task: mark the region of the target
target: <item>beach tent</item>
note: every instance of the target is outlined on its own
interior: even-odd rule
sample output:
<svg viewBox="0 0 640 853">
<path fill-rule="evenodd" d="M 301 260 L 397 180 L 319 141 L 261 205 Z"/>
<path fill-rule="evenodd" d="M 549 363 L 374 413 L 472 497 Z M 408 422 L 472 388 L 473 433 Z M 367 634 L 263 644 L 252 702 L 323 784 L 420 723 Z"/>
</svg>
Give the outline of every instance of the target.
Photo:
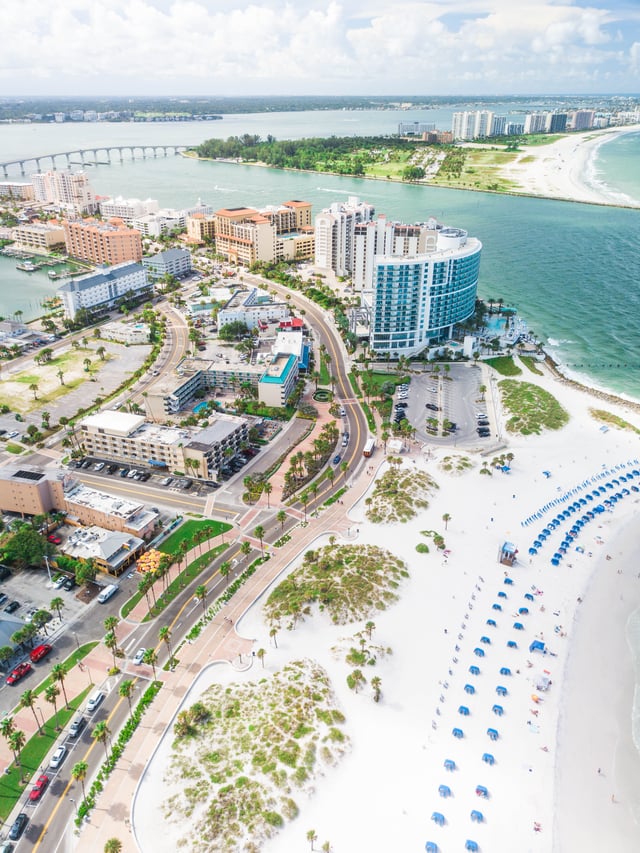
<svg viewBox="0 0 640 853">
<path fill-rule="evenodd" d="M 511 578 L 507 577 L 504 580 L 504 584 L 507 585 L 513 585 L 513 581 Z"/>
<path fill-rule="evenodd" d="M 440 784 L 438 791 L 440 796 L 446 798 L 450 796 L 451 796 L 451 790 L 449 786 L 442 784 L 441 786 Z"/>
<path fill-rule="evenodd" d="M 505 599 L 508 597 L 506 592 L 502 591 L 499 591 L 498 593 L 498 597 L 501 598 Z"/>
<path fill-rule="evenodd" d="M 477 785 L 475 791 L 476 795 L 480 796 L 484 798 L 488 798 L 489 796 L 488 790 L 485 786 Z"/>
<path fill-rule="evenodd" d="M 484 644 L 491 644 L 491 642 L 490 638 L 486 636 L 482 636 L 480 639 L 480 642 Z"/>
<path fill-rule="evenodd" d="M 558 567 L 560 562 L 559 559 L 554 557 L 555 558 L 552 558 L 550 562 L 554 567 Z"/>
<path fill-rule="evenodd" d="M 508 692 L 506 687 L 499 685 L 496 688 L 496 694 L 503 697 L 506 696 Z"/>
<path fill-rule="evenodd" d="M 444 764 L 444 768 L 448 771 L 454 771 L 456 768 L 456 764 L 454 760 L 449 759 L 445 759 Z"/>
<path fill-rule="evenodd" d="M 482 761 L 490 765 L 494 765 L 495 761 L 493 754 L 485 753 L 484 753 L 482 757 Z"/>
<path fill-rule="evenodd" d="M 482 649 L 478 647 L 474 649 L 474 654 L 479 657 L 484 657 L 485 653 L 483 649 Z"/>
<path fill-rule="evenodd" d="M 509 676 L 512 674 L 510 668 L 506 667 L 502 667 L 500 670 L 500 675 Z"/>
<path fill-rule="evenodd" d="M 458 709 L 458 713 L 462 715 L 467 716 L 470 714 L 469 709 L 467 706 L 461 705 Z"/>
<path fill-rule="evenodd" d="M 526 607 L 520 607 L 518 611 L 519 614 L 521 615 L 525 615 L 529 614 L 529 609 Z"/>
<path fill-rule="evenodd" d="M 475 841 L 467 839 L 465 843 L 465 850 L 470 851 L 472 851 L 472 853 L 477 853 L 478 849 L 478 845 Z"/>
<path fill-rule="evenodd" d="M 445 824 L 445 820 L 444 815 L 438 812 L 433 812 L 431 818 L 437 825 L 442 826 Z"/>
<path fill-rule="evenodd" d="M 503 715 L 504 711 L 503 707 L 502 706 L 498 704 L 494 704 L 492 708 L 492 710 L 496 715 L 501 716 Z"/>
<path fill-rule="evenodd" d="M 491 740 L 496 741 L 499 737 L 498 731 L 496 729 L 492 728 L 488 728 L 487 730 L 487 734 Z"/>
<path fill-rule="evenodd" d="M 482 812 L 476 810 L 472 810 L 470 816 L 471 822 L 482 823 L 484 819 Z"/>
<path fill-rule="evenodd" d="M 453 736 L 459 739 L 463 739 L 464 735 L 463 731 L 459 728 L 453 728 L 452 732 Z"/>
<path fill-rule="evenodd" d="M 530 644 L 529 648 L 529 652 L 539 651 L 545 654 L 546 648 L 544 642 L 536 640 Z"/>
<path fill-rule="evenodd" d="M 525 599 L 532 602 L 534 601 L 534 596 L 530 593 L 526 593 L 524 596 Z"/>
<path fill-rule="evenodd" d="M 538 554 L 536 553 L 538 553 L 536 548 L 534 547 L 530 547 L 529 550 L 529 555 L 533 556 Z"/>
<path fill-rule="evenodd" d="M 464 689 L 464 690 L 467 694 L 472 695 L 475 693 L 475 688 L 473 685 L 469 684 L 465 684 Z"/>
<path fill-rule="evenodd" d="M 520 622 L 516 622 L 513 624 L 513 628 L 517 630 L 524 630 L 524 627 L 522 623 Z"/>
<path fill-rule="evenodd" d="M 518 647 L 516 642 L 512 640 L 511 640 L 507 642 L 507 647 L 510 648 L 517 649 Z"/>
<path fill-rule="evenodd" d="M 535 548 L 539 548 L 542 547 L 543 542 L 538 539 L 536 539 L 535 541 L 534 539 L 533 545 Z"/>
<path fill-rule="evenodd" d="M 498 611 L 502 611 L 502 606 L 500 605 L 501 604 L 495 603 L 492 605 L 492 609 Z"/>
<path fill-rule="evenodd" d="M 486 622 L 487 625 L 493 627 L 497 627 L 496 623 L 494 619 L 487 619 Z"/>
<path fill-rule="evenodd" d="M 425 849 L 426 853 L 438 853 L 438 847 L 436 843 L 431 841 L 427 841 L 425 845 Z"/>
</svg>

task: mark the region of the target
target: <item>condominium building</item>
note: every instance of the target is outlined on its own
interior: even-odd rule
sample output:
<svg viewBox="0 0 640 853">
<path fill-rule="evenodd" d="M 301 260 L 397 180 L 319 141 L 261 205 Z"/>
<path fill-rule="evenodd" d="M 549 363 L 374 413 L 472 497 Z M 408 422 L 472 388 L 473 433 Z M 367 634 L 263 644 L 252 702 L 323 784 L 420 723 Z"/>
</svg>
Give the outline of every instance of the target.
<svg viewBox="0 0 640 853">
<path fill-rule="evenodd" d="M 77 215 L 97 212 L 97 204 L 95 195 L 89 183 L 88 177 L 84 171 L 65 171 L 51 170 L 44 173 L 39 173 L 32 175 L 34 190 L 35 200 L 55 205 L 61 210 L 72 215 Z"/>
<path fill-rule="evenodd" d="M 115 265 L 128 261 L 140 261 L 142 257 L 142 242 L 140 232 L 130 229 L 120 219 L 114 218 L 106 222 L 90 219 L 82 219 L 68 220 L 63 223 L 66 248 L 69 256 L 97 264 Z"/>
<path fill-rule="evenodd" d="M 427 223 L 430 233 L 425 235 L 426 249 L 424 253 L 411 256 L 375 256 L 374 265 L 373 292 L 371 298 L 371 323 L 370 346 L 377 353 L 388 353 L 393 356 L 410 356 L 421 352 L 432 341 L 441 340 L 451 336 L 454 324 L 462 322 L 473 314 L 477 288 L 481 250 L 480 240 L 469 238 L 465 230 L 445 226 L 432 219 Z"/>
<path fill-rule="evenodd" d="M 352 275 L 355 260 L 354 243 L 355 225 L 371 221 L 375 214 L 375 206 L 359 200 L 356 196 L 348 198 L 346 203 L 336 202 L 315 217 L 315 267 L 333 271 L 337 276 Z"/>
<path fill-rule="evenodd" d="M 66 317 L 73 320 L 82 308 L 95 315 L 102 314 L 128 298 L 138 302 L 146 297 L 151 298 L 154 288 L 147 278 L 146 271 L 141 264 L 128 262 L 112 267 L 104 267 L 95 272 L 71 280 L 60 287 L 57 292 L 63 304 Z"/>
<path fill-rule="evenodd" d="M 543 112 L 533 113 L 525 115 L 524 128 L 524 134 L 541 133 L 546 132 L 547 113 Z"/>
<path fill-rule="evenodd" d="M 189 216 L 186 221 L 187 235 L 190 240 L 200 243 L 215 239 L 215 228 L 216 218 L 214 214 L 208 215 L 201 213 L 196 213 Z"/>
<path fill-rule="evenodd" d="M 160 236 L 169 234 L 186 228 L 187 216 L 187 211 L 165 208 L 152 213 L 134 217 L 131 223 L 133 227 L 144 236 L 150 238 L 156 238 Z"/>
<path fill-rule="evenodd" d="M 496 117 L 492 111 L 484 110 L 471 111 L 455 112 L 452 118 L 452 134 L 454 139 L 459 140 L 469 140 L 489 137 L 501 133 L 500 129 L 504 117 Z M 494 125 L 497 118 L 499 120 L 494 128 Z"/>
<path fill-rule="evenodd" d="M 105 199 L 99 202 L 100 212 L 104 218 L 110 218 L 115 217 L 121 219 L 125 224 L 130 226 L 135 218 L 158 212 L 159 208 L 158 201 L 150 198 L 144 201 L 134 198 L 126 199 L 119 195 L 118 197 Z"/>
<path fill-rule="evenodd" d="M 249 266 L 257 261 L 270 263 L 280 260 L 305 260 L 313 258 L 315 248 L 314 231 L 311 222 L 311 204 L 296 199 L 277 206 L 268 206 L 261 210 L 245 207 L 219 209 L 215 215 L 215 230 L 216 252 L 231 262 Z"/>
<path fill-rule="evenodd" d="M 34 222 L 17 226 L 13 231 L 13 236 L 15 243 L 14 248 L 39 254 L 46 254 L 52 250 L 63 247 L 65 243 L 65 232 L 63 227 L 60 223 L 52 222 Z"/>
<path fill-rule="evenodd" d="M 590 129 L 594 126 L 595 116 L 595 112 L 592 110 L 578 110 L 568 113 L 567 128 L 574 131 L 578 131 Z"/>
<path fill-rule="evenodd" d="M 34 187 L 32 183 L 9 181 L 2 181 L 0 184 L 0 198 L 8 198 L 20 201 L 30 201 L 35 199 Z"/>
<path fill-rule="evenodd" d="M 220 469 L 228 459 L 233 456 L 248 439 L 248 423 L 242 418 L 229 415 L 217 415 L 210 417 L 208 427 L 190 429 L 153 424 L 145 421 L 144 417 L 116 411 L 104 411 L 80 420 L 78 438 L 88 453 L 104 459 L 125 463 L 133 468 L 137 465 L 190 474 L 206 480 L 216 480 Z"/>
<path fill-rule="evenodd" d="M 422 136 L 423 134 L 435 131 L 436 127 L 435 123 L 426 123 L 414 121 L 415 122 L 399 122 L 398 127 L 398 136 L 404 136 L 408 135 L 413 136 Z"/>
<path fill-rule="evenodd" d="M 566 113 L 562 113 L 552 112 L 547 115 L 546 127 L 546 131 L 552 133 L 562 133 L 566 131 L 568 117 Z"/>
<path fill-rule="evenodd" d="M 353 238 L 354 256 L 352 272 L 353 286 L 356 292 L 370 291 L 373 285 L 374 260 L 377 255 L 414 255 L 426 251 L 426 235 L 430 232 L 426 224 L 407 225 L 387 220 L 382 214 L 375 220 L 355 225 Z"/>
<path fill-rule="evenodd" d="M 187 275 L 192 271 L 192 257 L 190 252 L 185 249 L 169 249 L 148 257 L 144 257 L 142 261 L 143 265 L 147 271 L 150 279 L 155 280 L 160 279 L 166 275 L 171 275 L 177 278 Z"/>
</svg>

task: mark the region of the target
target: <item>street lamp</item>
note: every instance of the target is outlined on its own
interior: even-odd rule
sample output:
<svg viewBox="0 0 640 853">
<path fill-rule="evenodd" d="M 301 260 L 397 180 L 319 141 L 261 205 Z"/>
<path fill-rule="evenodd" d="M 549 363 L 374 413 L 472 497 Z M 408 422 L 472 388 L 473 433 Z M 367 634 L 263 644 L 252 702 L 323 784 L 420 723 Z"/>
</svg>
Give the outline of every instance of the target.
<svg viewBox="0 0 640 853">
<path fill-rule="evenodd" d="M 41 717 L 42 725 L 43 729 L 45 727 L 45 723 L 44 716 L 43 712 L 40 706 L 36 706 L 35 710 L 39 712 Z M 37 719 L 37 714 L 36 717 Z"/>
<path fill-rule="evenodd" d="M 78 814 L 76 801 L 74 798 L 70 797 L 69 796 L 69 800 L 73 803 L 75 812 L 77 818 Z"/>
<path fill-rule="evenodd" d="M 72 631 L 76 643 L 78 652 L 80 651 L 80 646 L 77 634 L 74 630 L 73 633 Z"/>
</svg>

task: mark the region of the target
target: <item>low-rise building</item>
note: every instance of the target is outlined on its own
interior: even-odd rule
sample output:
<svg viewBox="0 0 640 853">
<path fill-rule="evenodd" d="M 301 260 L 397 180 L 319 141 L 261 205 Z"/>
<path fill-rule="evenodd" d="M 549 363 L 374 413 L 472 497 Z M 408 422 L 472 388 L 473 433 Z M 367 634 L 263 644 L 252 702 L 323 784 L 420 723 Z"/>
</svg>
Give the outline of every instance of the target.
<svg viewBox="0 0 640 853">
<path fill-rule="evenodd" d="M 63 226 L 57 222 L 34 222 L 20 225 L 13 230 L 13 236 L 15 243 L 14 248 L 38 254 L 47 254 L 52 250 L 65 246 L 65 232 Z"/>
<path fill-rule="evenodd" d="M 101 327 L 102 337 L 106 338 L 110 340 L 129 345 L 146 344 L 150 341 L 151 330 L 148 324 L 140 322 L 136 322 L 115 321 L 106 324 Z"/>
<path fill-rule="evenodd" d="M 237 290 L 225 305 L 218 313 L 218 328 L 233 322 L 242 322 L 250 330 L 259 326 L 260 322 L 273 322 L 283 320 L 289 317 L 291 312 L 286 302 L 275 302 L 269 294 L 256 288 L 249 290 Z"/>
<path fill-rule="evenodd" d="M 166 275 L 171 275 L 177 278 L 187 275 L 192 271 L 192 257 L 190 252 L 186 249 L 175 248 L 160 252 L 152 256 L 144 257 L 142 261 L 143 265 L 147 271 L 150 279 L 155 280 L 163 278 Z"/>
<path fill-rule="evenodd" d="M 146 271 L 141 264 L 129 262 L 110 267 L 102 267 L 95 272 L 75 278 L 62 285 L 57 292 L 63 304 L 66 316 L 73 321 L 80 309 L 85 309 L 91 313 L 101 314 L 123 301 L 130 294 L 136 301 L 153 295 L 153 286 L 147 279 Z"/>
<path fill-rule="evenodd" d="M 76 559 L 91 560 L 98 569 L 115 577 L 119 576 L 144 552 L 145 546 L 144 540 L 130 534 L 104 529 L 98 526 L 94 526 L 87 528 L 81 528 L 73 532 L 60 549 L 67 555 Z"/>
<path fill-rule="evenodd" d="M 272 350 L 273 354 L 291 354 L 295 356 L 298 362 L 298 367 L 299 371 L 306 371 L 309 366 L 311 345 L 306 338 L 302 329 L 283 331 L 278 332 Z"/>
<path fill-rule="evenodd" d="M 208 480 L 216 480 L 220 469 L 228 458 L 233 456 L 248 439 L 248 424 L 243 418 L 227 415 L 216 415 L 211 417 L 206 428 L 186 428 L 157 425 L 147 422 L 141 416 L 109 410 L 84 418 L 79 424 L 79 438 L 88 453 L 103 459 L 125 463 L 133 468 L 137 465 L 184 473 Z"/>
<path fill-rule="evenodd" d="M 167 209 L 161 209 L 156 212 L 136 217 L 132 221 L 132 226 L 145 237 L 154 238 L 174 232 L 186 228 L 187 213 L 183 210 Z"/>
<path fill-rule="evenodd" d="M 123 498 L 83 484 L 69 474 L 62 477 L 50 480 L 53 496 L 54 504 L 67 514 L 69 523 L 87 526 L 94 525 L 144 538 L 150 537 L 153 533 L 159 517 L 157 512 L 146 508 L 142 502 Z"/>
<path fill-rule="evenodd" d="M 215 225 L 216 219 L 215 215 L 208 215 L 201 213 L 196 213 L 189 216 L 186 223 L 188 239 L 198 243 L 205 243 L 206 241 L 215 239 Z"/>
<path fill-rule="evenodd" d="M 50 483 L 50 477 L 44 472 L 33 466 L 23 465 L 19 467 L 0 466 L 0 511 L 17 513 L 30 516 L 46 514 L 56 509 L 54 498 Z"/>
<path fill-rule="evenodd" d="M 295 389 L 298 378 L 298 359 L 294 354 L 277 353 L 260 378 L 258 385 L 259 400 L 266 405 L 276 408 L 285 407 L 289 398 Z"/>
</svg>

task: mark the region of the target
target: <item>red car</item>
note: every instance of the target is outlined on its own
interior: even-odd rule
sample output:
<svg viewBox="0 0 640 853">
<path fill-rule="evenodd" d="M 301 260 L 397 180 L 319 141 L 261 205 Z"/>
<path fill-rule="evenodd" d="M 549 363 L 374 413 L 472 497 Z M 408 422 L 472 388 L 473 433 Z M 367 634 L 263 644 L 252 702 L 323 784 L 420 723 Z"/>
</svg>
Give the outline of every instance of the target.
<svg viewBox="0 0 640 853">
<path fill-rule="evenodd" d="M 52 649 L 52 645 L 44 643 L 37 646 L 30 652 L 30 658 L 31 662 L 37 662 L 43 658 L 50 653 Z"/>
<path fill-rule="evenodd" d="M 39 800 L 49 783 L 49 777 L 45 774 L 41 774 L 38 778 L 35 784 L 31 790 L 29 794 L 29 801 L 35 801 Z"/>
<path fill-rule="evenodd" d="M 14 684 L 21 679 L 26 675 L 32 670 L 31 664 L 27 662 L 23 662 L 18 665 L 14 669 L 6 679 L 6 682 L 9 686 Z"/>
<path fill-rule="evenodd" d="M 62 538 L 54 534 L 52 534 L 48 536 L 48 541 L 56 545 L 60 545 L 62 542 Z"/>
</svg>

